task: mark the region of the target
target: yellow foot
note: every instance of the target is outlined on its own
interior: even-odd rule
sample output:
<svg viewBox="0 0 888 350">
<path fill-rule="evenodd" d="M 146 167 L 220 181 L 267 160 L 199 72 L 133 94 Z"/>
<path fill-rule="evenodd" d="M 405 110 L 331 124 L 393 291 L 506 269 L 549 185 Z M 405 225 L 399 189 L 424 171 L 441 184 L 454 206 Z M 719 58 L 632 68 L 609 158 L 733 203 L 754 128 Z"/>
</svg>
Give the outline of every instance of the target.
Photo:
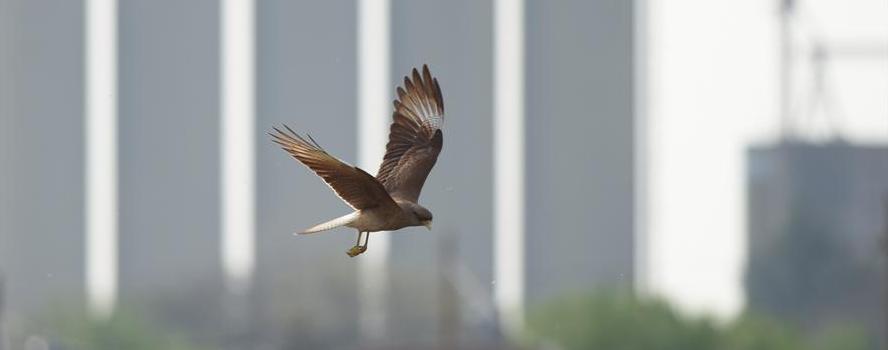
<svg viewBox="0 0 888 350">
<path fill-rule="evenodd" d="M 367 248 L 363 246 L 358 246 L 356 245 L 347 251 L 347 255 L 351 257 L 354 257 L 361 254 L 365 252 Z"/>
</svg>

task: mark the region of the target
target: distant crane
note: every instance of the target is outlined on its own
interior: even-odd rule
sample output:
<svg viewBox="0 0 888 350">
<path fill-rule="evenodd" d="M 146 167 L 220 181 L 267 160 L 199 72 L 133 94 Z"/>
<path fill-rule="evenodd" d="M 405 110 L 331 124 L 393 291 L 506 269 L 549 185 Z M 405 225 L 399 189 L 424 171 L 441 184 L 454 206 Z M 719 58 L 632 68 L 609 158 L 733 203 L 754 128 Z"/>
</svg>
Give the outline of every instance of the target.
<svg viewBox="0 0 888 350">
<path fill-rule="evenodd" d="M 780 35 L 779 45 L 780 59 L 780 76 L 779 80 L 781 132 L 783 139 L 788 139 L 800 132 L 793 123 L 792 98 L 793 65 L 797 52 L 809 51 L 808 58 L 811 62 L 813 72 L 812 100 L 808 101 L 810 107 L 804 112 L 808 114 L 807 121 L 812 122 L 818 107 L 821 107 L 829 133 L 836 133 L 837 125 L 833 113 L 827 79 L 827 70 L 831 62 L 838 59 L 845 61 L 854 60 L 884 60 L 888 63 L 888 44 L 871 42 L 841 43 L 834 42 L 826 43 L 820 40 L 816 41 L 812 48 L 795 47 L 792 34 L 793 18 L 799 0 L 778 0 L 780 9 L 779 17 Z"/>
</svg>

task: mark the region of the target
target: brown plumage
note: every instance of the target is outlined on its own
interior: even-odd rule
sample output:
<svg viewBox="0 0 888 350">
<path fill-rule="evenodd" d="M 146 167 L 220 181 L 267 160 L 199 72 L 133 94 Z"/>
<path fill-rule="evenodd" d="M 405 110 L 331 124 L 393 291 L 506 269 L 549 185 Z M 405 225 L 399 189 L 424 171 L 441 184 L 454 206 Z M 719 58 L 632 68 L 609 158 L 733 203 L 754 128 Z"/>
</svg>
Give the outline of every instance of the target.
<svg viewBox="0 0 888 350">
<path fill-rule="evenodd" d="M 310 136 L 302 137 L 284 124 L 285 131 L 273 127 L 272 140 L 323 179 L 336 194 L 353 208 L 354 212 L 307 229 L 302 234 L 318 232 L 342 226 L 358 229 L 358 243 L 348 251 L 349 256 L 355 256 L 365 251 L 369 240 L 369 232 L 397 230 L 404 227 L 425 225 L 430 228 L 432 216 L 428 210 L 417 203 L 423 185 L 437 159 L 443 144 L 442 128 L 444 112 L 443 98 L 437 79 L 430 74 L 428 67 L 423 65 L 422 75 L 414 68 L 411 77 L 404 77 L 404 86 L 397 88 L 398 97 L 394 102 L 393 120 L 383 161 L 375 178 L 359 168 L 348 164 L 330 155 Z M 367 236 L 362 245 L 360 240 L 365 232 Z"/>
</svg>

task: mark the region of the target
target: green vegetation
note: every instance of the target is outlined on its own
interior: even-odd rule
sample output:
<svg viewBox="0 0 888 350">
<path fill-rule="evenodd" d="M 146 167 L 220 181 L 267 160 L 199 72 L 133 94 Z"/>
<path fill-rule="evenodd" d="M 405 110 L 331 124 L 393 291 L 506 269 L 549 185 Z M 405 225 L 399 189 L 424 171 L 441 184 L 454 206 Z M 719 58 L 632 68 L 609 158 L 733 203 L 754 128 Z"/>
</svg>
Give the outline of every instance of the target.
<svg viewBox="0 0 888 350">
<path fill-rule="evenodd" d="M 746 315 L 724 326 L 708 319 L 683 317 L 662 301 L 636 298 L 629 292 L 624 293 L 602 292 L 580 297 L 564 298 L 544 305 L 531 311 L 528 321 L 532 342 L 552 343 L 565 350 L 584 349 L 631 350 L 693 350 L 697 349 L 738 350 L 864 350 L 872 348 L 865 334 L 853 327 L 836 327 L 815 337 L 807 337 L 799 331 L 786 324 L 764 316 Z"/>
<path fill-rule="evenodd" d="M 119 311 L 107 320 L 95 320 L 87 316 L 82 312 L 69 310 L 63 311 L 56 311 L 43 317 L 44 321 L 34 327 L 39 330 L 50 340 L 51 344 L 58 345 L 63 349 L 82 350 L 117 350 L 121 349 L 138 350 L 196 350 L 203 349 L 188 341 L 184 336 L 163 329 L 136 311 Z"/>
</svg>

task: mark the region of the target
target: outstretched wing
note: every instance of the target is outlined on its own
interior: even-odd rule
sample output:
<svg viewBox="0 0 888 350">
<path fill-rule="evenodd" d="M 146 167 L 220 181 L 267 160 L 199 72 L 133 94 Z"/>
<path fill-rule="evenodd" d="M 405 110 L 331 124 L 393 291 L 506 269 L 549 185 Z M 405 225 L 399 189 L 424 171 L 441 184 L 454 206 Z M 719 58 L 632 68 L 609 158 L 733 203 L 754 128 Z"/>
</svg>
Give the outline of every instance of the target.
<svg viewBox="0 0 888 350">
<path fill-rule="evenodd" d="M 350 165 L 330 155 L 308 135 L 308 139 L 304 138 L 285 125 L 286 132 L 274 127 L 275 132 L 268 134 L 273 137 L 273 141 L 278 144 L 291 155 L 320 176 L 337 195 L 352 207 L 357 210 L 383 206 L 397 207 L 395 203 L 379 181 L 361 169 Z"/>
<path fill-rule="evenodd" d="M 432 77 L 427 66 L 423 65 L 422 75 L 414 68 L 411 77 L 404 77 L 404 87 L 397 87 L 398 99 L 394 101 L 393 123 L 390 128 L 389 140 L 384 158 L 378 173 L 377 178 L 393 198 L 416 202 L 426 179 L 437 159 L 443 144 L 442 128 L 444 112 L 443 98 L 437 79 Z"/>
</svg>

